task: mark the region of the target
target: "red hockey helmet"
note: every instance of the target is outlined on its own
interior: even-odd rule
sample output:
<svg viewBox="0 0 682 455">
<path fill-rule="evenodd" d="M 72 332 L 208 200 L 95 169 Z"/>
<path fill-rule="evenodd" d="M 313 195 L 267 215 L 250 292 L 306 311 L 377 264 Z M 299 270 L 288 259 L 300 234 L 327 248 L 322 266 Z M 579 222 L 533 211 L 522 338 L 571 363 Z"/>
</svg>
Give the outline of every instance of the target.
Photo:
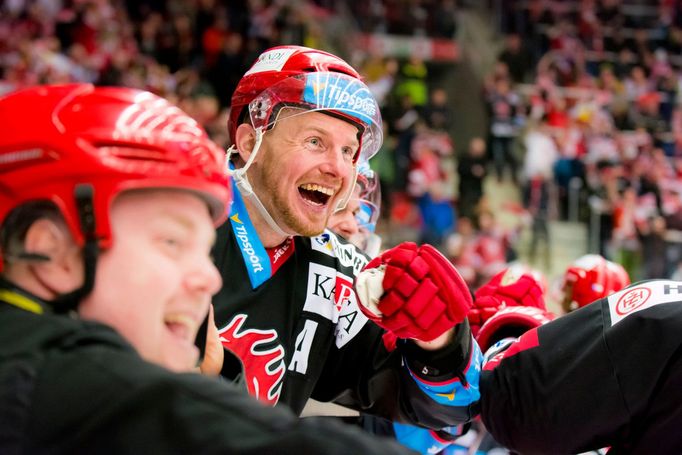
<svg viewBox="0 0 682 455">
<path fill-rule="evenodd" d="M 630 284 L 630 279 L 626 271 L 621 265 L 607 260 L 600 255 L 588 254 L 578 259 L 568 267 L 564 275 L 562 289 L 564 294 L 562 304 L 565 310 L 569 311 L 575 307 L 582 307 L 599 299 L 610 295 L 622 289 Z"/>
<path fill-rule="evenodd" d="M 113 199 L 123 191 L 138 189 L 165 188 L 191 191 L 206 200 L 216 225 L 225 219 L 231 198 L 230 184 L 224 172 L 224 154 L 208 137 L 203 129 L 181 110 L 154 94 L 127 88 L 97 88 L 88 83 L 35 87 L 12 93 L 0 99 L 0 117 L 4 131 L 0 138 L 0 225 L 4 222 L 9 212 L 27 202 L 44 200 L 53 202 L 59 209 L 77 242 L 83 246 L 86 236 L 96 239 L 99 247 L 106 248 L 111 242 L 109 211 Z M 76 200 L 76 191 L 88 184 L 93 190 L 91 204 L 94 225 L 93 232 L 86 235 L 81 229 L 79 205 Z"/>
<path fill-rule="evenodd" d="M 468 316 L 473 335 L 476 335 L 481 326 L 490 318 L 503 308 L 520 306 L 531 307 L 546 310 L 544 295 L 546 291 L 545 279 L 539 272 L 520 264 L 516 264 L 505 269 L 493 276 L 490 281 L 479 288 L 475 293 L 474 304 Z"/>
<path fill-rule="evenodd" d="M 273 126 L 282 107 L 300 108 L 306 111 L 324 111 L 357 125 L 360 131 L 360 149 L 355 158 L 361 157 L 367 160 L 377 152 L 383 140 L 382 122 L 379 107 L 369 89 L 361 80 L 360 75 L 345 61 L 327 52 L 299 46 L 279 46 L 264 51 L 239 82 L 232 97 L 228 129 L 233 142 L 236 137 L 236 129 L 248 113 L 253 127 L 261 127 L 264 131 Z"/>
</svg>

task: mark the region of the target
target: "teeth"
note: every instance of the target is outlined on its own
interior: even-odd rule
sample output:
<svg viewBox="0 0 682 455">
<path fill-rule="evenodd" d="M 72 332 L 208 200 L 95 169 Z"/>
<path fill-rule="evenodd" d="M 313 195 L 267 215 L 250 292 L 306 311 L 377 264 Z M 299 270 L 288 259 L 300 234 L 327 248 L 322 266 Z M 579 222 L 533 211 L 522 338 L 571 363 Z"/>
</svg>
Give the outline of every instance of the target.
<svg viewBox="0 0 682 455">
<path fill-rule="evenodd" d="M 331 188 L 325 187 L 315 184 L 304 184 L 299 187 L 301 188 L 308 191 L 317 191 L 329 196 L 333 196 L 335 191 Z"/>
</svg>

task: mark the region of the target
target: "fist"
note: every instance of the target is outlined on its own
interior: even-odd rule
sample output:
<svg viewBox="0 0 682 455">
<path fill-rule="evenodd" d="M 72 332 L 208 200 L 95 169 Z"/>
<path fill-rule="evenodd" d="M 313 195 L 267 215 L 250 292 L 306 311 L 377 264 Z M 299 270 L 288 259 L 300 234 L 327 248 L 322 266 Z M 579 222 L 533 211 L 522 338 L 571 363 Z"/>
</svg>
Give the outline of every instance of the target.
<svg viewBox="0 0 682 455">
<path fill-rule="evenodd" d="M 472 297 L 467 285 L 451 263 L 431 245 L 418 246 L 410 242 L 406 242 L 385 252 L 370 262 L 356 278 L 356 289 L 361 309 L 366 316 L 380 326 L 400 338 L 431 341 L 464 320 L 472 304 Z"/>
</svg>

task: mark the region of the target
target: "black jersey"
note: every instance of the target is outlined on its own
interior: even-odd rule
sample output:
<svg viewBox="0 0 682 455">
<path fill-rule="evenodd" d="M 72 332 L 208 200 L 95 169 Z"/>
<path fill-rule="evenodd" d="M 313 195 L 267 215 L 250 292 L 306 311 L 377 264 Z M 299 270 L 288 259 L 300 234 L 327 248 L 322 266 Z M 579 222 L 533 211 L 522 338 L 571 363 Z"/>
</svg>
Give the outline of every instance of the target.
<svg viewBox="0 0 682 455">
<path fill-rule="evenodd" d="M 435 352 L 423 351 L 410 342 L 400 343 L 398 349 L 389 352 L 383 341 L 384 331 L 367 319 L 359 309 L 353 286 L 354 277 L 369 260 L 355 247 L 328 231 L 315 238 L 294 237 L 286 254 L 277 253 L 273 257 L 285 259 L 273 269 L 273 275 L 254 288 L 250 282 L 249 269 L 255 263 L 242 254 L 247 239 L 238 237 L 229 221 L 219 229 L 214 258 L 224 280 L 223 289 L 214 297 L 215 317 L 224 347 L 236 356 L 226 359 L 222 373 L 226 378 L 243 383 L 252 395 L 270 404 L 286 404 L 299 414 L 310 397 L 323 402 L 332 401 L 359 410 L 403 421 L 418 422 L 431 427 L 441 427 L 468 420 L 473 416 L 470 406 L 454 406 L 437 402 L 417 384 L 420 379 L 432 384 L 451 380 L 468 361 L 463 355 L 469 347 L 470 334 L 466 323 L 460 326 L 452 345 Z"/>
<path fill-rule="evenodd" d="M 682 454 L 682 437 L 679 430 L 682 426 L 682 282 L 656 280 L 633 285 L 617 293 L 528 332 L 504 352 L 492 358 L 485 366 L 481 376 L 482 417 L 486 426 L 496 439 L 505 446 L 523 453 L 576 453 L 610 446 L 609 454 L 634 453 Z"/>
</svg>

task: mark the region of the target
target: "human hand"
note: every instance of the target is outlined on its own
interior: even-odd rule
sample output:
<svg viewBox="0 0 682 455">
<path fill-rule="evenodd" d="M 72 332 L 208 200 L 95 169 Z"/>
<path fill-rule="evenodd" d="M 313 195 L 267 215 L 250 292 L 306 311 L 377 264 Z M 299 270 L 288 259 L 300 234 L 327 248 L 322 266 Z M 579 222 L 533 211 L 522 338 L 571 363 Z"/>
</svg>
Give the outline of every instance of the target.
<svg viewBox="0 0 682 455">
<path fill-rule="evenodd" d="M 210 376 L 218 376 L 220 373 L 223 365 L 224 357 L 224 350 L 214 319 L 214 310 L 211 304 L 209 308 L 208 323 L 205 350 L 204 356 L 199 368 L 200 373 Z"/>
</svg>

